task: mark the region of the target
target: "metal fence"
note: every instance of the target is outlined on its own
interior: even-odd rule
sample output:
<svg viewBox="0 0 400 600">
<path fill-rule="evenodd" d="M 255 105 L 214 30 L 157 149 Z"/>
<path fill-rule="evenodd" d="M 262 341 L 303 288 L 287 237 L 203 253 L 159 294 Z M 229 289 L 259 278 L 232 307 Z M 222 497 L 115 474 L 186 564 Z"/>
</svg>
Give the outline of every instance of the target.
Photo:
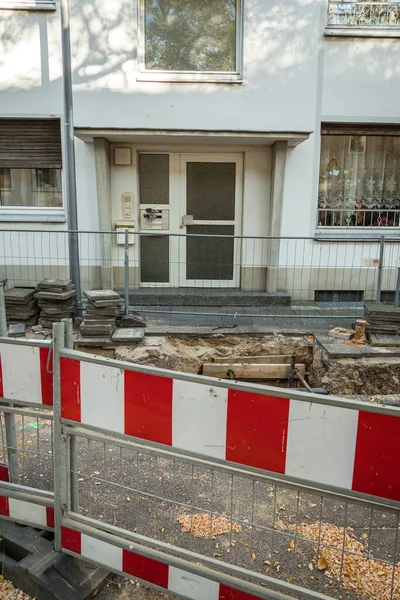
<svg viewBox="0 0 400 600">
<path fill-rule="evenodd" d="M 202 377 L 103 359 L 63 348 L 56 343 L 55 372 L 61 356 L 60 388 L 62 419 L 61 463 L 66 483 L 75 481 L 76 495 L 65 485 L 59 490 L 61 543 L 63 550 L 180 596 L 202 600 L 236 597 L 234 589 L 240 589 L 255 598 L 284 599 L 295 598 L 315 599 L 367 597 L 394 600 L 400 592 L 399 493 L 388 458 L 397 441 L 393 438 L 383 452 L 380 442 L 400 425 L 399 410 L 261 386 L 218 381 Z M 74 469 L 67 462 L 72 440 L 78 452 Z M 300 478 L 289 474 L 292 460 L 303 470 Z M 376 492 L 379 484 L 380 497 L 369 495 Z M 258 410 L 264 406 L 264 419 Z M 358 438 L 353 444 L 347 436 Z"/>
<path fill-rule="evenodd" d="M 364 300 L 394 301 L 399 282 L 400 240 L 394 236 L 369 237 L 361 236 L 330 236 L 321 233 L 321 237 L 263 237 L 199 234 L 130 233 L 122 234 L 115 232 L 79 232 L 81 286 L 83 290 L 113 288 L 124 294 L 130 308 L 142 311 L 153 319 L 168 322 L 178 319 L 189 322 L 193 314 L 211 324 L 228 317 L 236 323 L 256 317 L 271 318 L 282 316 L 295 318 L 314 317 L 329 317 L 362 315 Z M 45 277 L 67 278 L 69 274 L 68 231 L 31 231 L 1 230 L 0 235 L 0 277 L 7 277 L 9 286 L 34 286 Z"/>
<path fill-rule="evenodd" d="M 339 28 L 343 27 L 381 29 L 396 29 L 400 27 L 400 2 L 360 2 L 354 1 L 328 1 L 328 7 L 327 22 L 326 24 L 328 28 Z"/>
<path fill-rule="evenodd" d="M 55 548 L 187 599 L 209 600 L 249 598 L 326 600 L 341 597 L 345 600 L 361 597 L 394 600 L 400 595 L 400 484 L 396 476 L 400 409 L 270 387 L 219 380 L 105 359 L 70 349 L 71 322 L 55 324 L 53 343 L 0 338 L 1 396 L 0 416 L 0 497 L 0 517 L 55 531 Z M 37 351 L 38 345 L 54 353 L 50 372 L 55 406 L 45 405 L 43 359 Z M 34 358 L 11 365 L 10 358 L 14 349 Z M 44 469 L 47 455 L 54 458 L 54 488 L 50 468 Z M 14 434 L 4 422 L 4 414 L 14 417 Z"/>
</svg>

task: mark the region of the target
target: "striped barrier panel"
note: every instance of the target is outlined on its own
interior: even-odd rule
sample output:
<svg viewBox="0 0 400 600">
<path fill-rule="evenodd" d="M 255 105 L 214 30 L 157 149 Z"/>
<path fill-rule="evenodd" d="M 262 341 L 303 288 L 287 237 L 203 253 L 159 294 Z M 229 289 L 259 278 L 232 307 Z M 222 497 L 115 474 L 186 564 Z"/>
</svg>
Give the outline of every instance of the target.
<svg viewBox="0 0 400 600">
<path fill-rule="evenodd" d="M 360 410 L 356 402 L 340 406 L 340 398 L 334 403 L 293 391 L 293 399 L 277 389 L 243 384 L 239 386 L 199 376 L 185 375 L 152 368 L 140 367 L 105 360 L 74 352 L 64 351 L 61 356 L 61 411 L 63 419 L 119 434 L 123 434 L 163 444 L 184 450 L 310 481 L 374 495 L 393 500 L 400 500 L 400 478 L 396 476 L 399 461 L 400 413 L 383 414 L 380 407 Z"/>
<path fill-rule="evenodd" d="M 193 600 L 257 600 L 257 596 L 235 589 L 199 575 L 191 573 L 168 564 L 142 555 L 95 538 L 76 530 L 62 526 L 61 533 L 61 546 L 64 551 L 104 566 L 109 569 L 140 580 L 174 594 Z"/>
<path fill-rule="evenodd" d="M 18 499 L 7 495 L 7 490 L 0 489 L 0 494 L 5 494 L 0 496 L 0 517 L 4 517 L 16 522 L 23 524 L 34 525 L 32 526 L 48 529 L 54 529 L 54 508 L 23 500 Z M 0 464 L 0 481 L 5 482 L 9 482 L 9 474 L 7 465 Z"/>
<path fill-rule="evenodd" d="M 0 400 L 5 399 L 10 401 L 32 404 L 46 405 L 53 406 L 53 375 L 48 371 L 52 371 L 52 357 L 50 342 L 32 342 L 28 340 L 10 340 L 6 342 L 0 342 Z"/>
</svg>

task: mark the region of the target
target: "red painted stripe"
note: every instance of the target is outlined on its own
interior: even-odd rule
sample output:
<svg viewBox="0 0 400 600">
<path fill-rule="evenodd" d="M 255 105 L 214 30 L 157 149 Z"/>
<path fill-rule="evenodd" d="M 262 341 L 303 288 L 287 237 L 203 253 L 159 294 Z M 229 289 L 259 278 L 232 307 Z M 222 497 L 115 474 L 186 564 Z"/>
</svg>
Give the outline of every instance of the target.
<svg viewBox="0 0 400 600">
<path fill-rule="evenodd" d="M 60 358 L 61 376 L 61 414 L 62 418 L 78 422 L 81 422 L 81 397 L 80 374 L 80 362 L 72 359 L 64 358 Z"/>
<path fill-rule="evenodd" d="M 46 348 L 39 348 L 40 356 L 40 367 L 41 379 L 42 401 L 43 405 L 53 405 L 53 375 L 46 370 L 48 359 L 49 351 L 51 355 L 48 367 L 50 371 L 53 371 L 53 353 L 50 349 Z"/>
<path fill-rule="evenodd" d="M 399 449 L 400 431 L 400 417 L 360 411 L 359 415 L 352 486 L 353 490 L 379 496 L 385 498 L 400 501 L 400 482 L 399 469 L 400 453 Z"/>
<path fill-rule="evenodd" d="M 172 398 L 173 380 L 168 378 L 129 371 L 125 371 L 125 391 L 124 404 L 125 434 L 167 445 L 172 445 Z"/>
<path fill-rule="evenodd" d="M 81 554 L 81 533 L 77 531 L 71 529 L 64 526 L 61 526 L 61 544 L 62 548 L 68 550 L 77 554 Z"/>
<path fill-rule="evenodd" d="M 150 558 L 145 557 L 130 551 L 123 549 L 122 560 L 122 568 L 123 572 L 168 590 L 168 575 L 169 569 L 168 565 Z"/>
<path fill-rule="evenodd" d="M 54 528 L 54 508 L 50 507 L 46 507 L 46 523 L 48 527 L 53 528 Z"/>
<path fill-rule="evenodd" d="M 5 516 L 10 516 L 9 507 L 9 502 L 8 497 L 2 496 L 0 496 L 0 515 Z"/>
<path fill-rule="evenodd" d="M 229 390 L 228 394 L 226 456 L 227 460 L 279 473 L 285 473 L 287 437 L 290 400 L 248 392 Z"/>
<path fill-rule="evenodd" d="M 0 481 L 10 482 L 9 481 L 9 473 L 8 466 L 4 464 L 0 464 Z"/>
<path fill-rule="evenodd" d="M 234 589 L 220 583 L 219 594 L 219 600 L 258 600 L 259 597 L 247 593 L 239 590 Z"/>
<path fill-rule="evenodd" d="M 4 398 L 3 380 L 2 368 L 2 364 L 1 355 L 0 353 L 0 398 Z"/>
</svg>

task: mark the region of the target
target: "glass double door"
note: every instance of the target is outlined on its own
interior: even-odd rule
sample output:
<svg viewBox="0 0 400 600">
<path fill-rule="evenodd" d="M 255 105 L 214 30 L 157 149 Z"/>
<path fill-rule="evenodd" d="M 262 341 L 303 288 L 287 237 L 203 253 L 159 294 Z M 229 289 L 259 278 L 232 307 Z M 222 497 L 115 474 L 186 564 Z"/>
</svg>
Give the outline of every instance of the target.
<svg viewBox="0 0 400 600">
<path fill-rule="evenodd" d="M 153 154 L 146 153 L 139 156 L 140 204 L 141 215 L 148 211 L 151 219 L 151 211 L 163 211 L 159 220 L 168 225 L 168 235 L 166 230 L 151 231 L 148 236 L 141 236 L 141 285 L 165 285 L 187 287 L 239 287 L 239 240 L 234 237 L 240 234 L 242 195 L 242 154 Z"/>
</svg>

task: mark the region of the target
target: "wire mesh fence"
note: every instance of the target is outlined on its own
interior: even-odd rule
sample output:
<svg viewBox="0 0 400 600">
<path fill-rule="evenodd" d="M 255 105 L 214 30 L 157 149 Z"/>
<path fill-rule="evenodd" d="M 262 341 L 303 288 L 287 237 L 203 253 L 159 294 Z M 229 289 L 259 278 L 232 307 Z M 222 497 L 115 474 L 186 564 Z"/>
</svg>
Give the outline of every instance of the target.
<svg viewBox="0 0 400 600">
<path fill-rule="evenodd" d="M 254 473 L 224 464 L 216 464 L 159 448 L 129 443 L 69 428 L 68 434 L 76 438 L 78 453 L 77 468 L 71 475 L 77 479 L 78 495 L 78 514 L 181 548 L 183 558 L 186 551 L 207 558 L 217 559 L 217 569 L 230 565 L 246 569 L 250 578 L 257 573 L 332 597 L 347 600 L 358 598 L 379 598 L 383 600 L 394 600 L 400 593 L 399 509 L 383 501 L 364 499 L 351 494 L 343 495 L 340 491 L 277 478 L 266 472 Z"/>
<path fill-rule="evenodd" d="M 53 460 L 53 419 L 52 410 L 40 411 L 29 409 L 8 407 L 6 412 L 0 408 L 0 461 L 6 468 L 8 472 L 7 478 L 13 483 L 28 487 L 51 492 L 54 487 Z M 13 436 L 7 436 L 6 415 L 13 420 Z M 9 468 L 14 458 L 16 459 L 16 469 Z"/>
<path fill-rule="evenodd" d="M 390 236 L 368 237 L 280 238 L 205 234 L 201 233 L 173 234 L 158 232 L 128 232 L 124 235 L 115 231 L 82 232 L 78 233 L 80 253 L 79 260 L 82 290 L 112 288 L 124 294 L 131 308 L 144 312 L 152 318 L 171 322 L 175 318 L 190 320 L 193 315 L 212 323 L 227 317 L 248 322 L 253 318 L 289 317 L 296 318 L 350 316 L 362 316 L 364 300 L 393 303 L 399 286 L 400 256 L 400 240 Z M 69 278 L 68 231 L 0 230 L 0 277 L 7 278 L 9 287 L 35 287 L 42 278 Z"/>
</svg>

